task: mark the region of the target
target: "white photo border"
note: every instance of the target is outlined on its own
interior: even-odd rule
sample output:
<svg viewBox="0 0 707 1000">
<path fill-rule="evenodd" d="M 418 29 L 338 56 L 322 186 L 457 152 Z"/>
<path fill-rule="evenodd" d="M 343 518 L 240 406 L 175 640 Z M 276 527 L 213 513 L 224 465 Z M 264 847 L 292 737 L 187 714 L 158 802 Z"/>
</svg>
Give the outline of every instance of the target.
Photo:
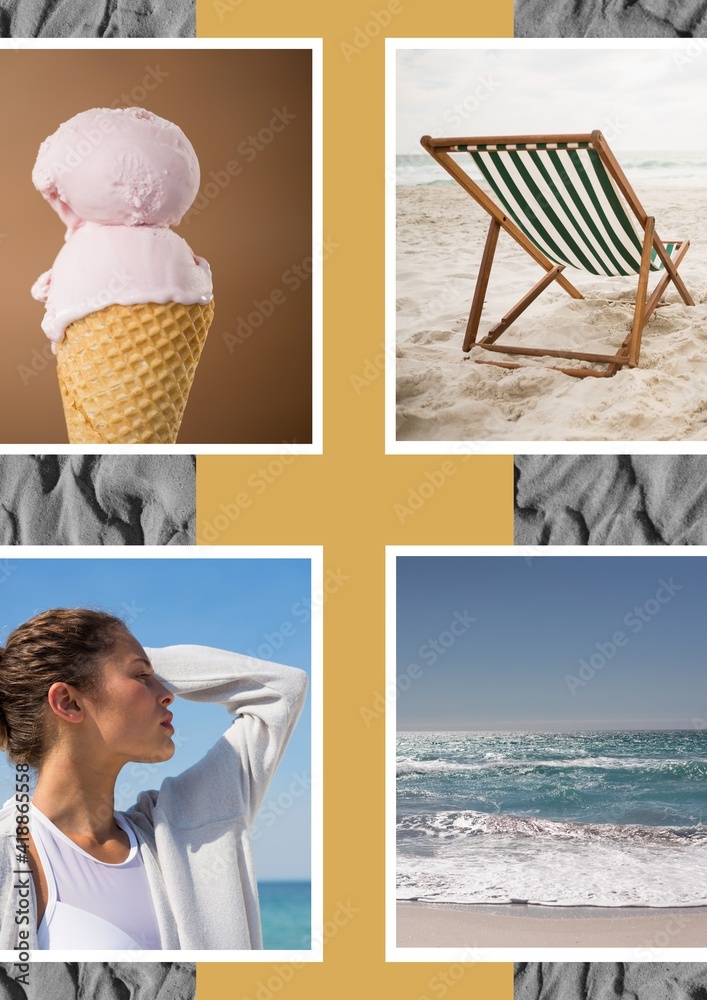
<svg viewBox="0 0 707 1000">
<path fill-rule="evenodd" d="M 531 546 L 408 546 L 386 546 L 386 647 L 385 792 L 385 933 L 387 962 L 542 962 L 607 962 L 611 961 L 668 962 L 707 961 L 707 948 L 618 947 L 614 948 L 573 947 L 471 947 L 467 948 L 401 947 L 397 946 L 396 891 L 396 790 L 397 680 L 396 629 L 397 593 L 396 585 L 397 559 L 403 557 L 441 557 L 558 558 L 578 557 L 595 558 L 641 557 L 690 557 L 707 559 L 707 546 Z"/>
<path fill-rule="evenodd" d="M 2 451 L 9 454 L 109 454 L 282 455 L 322 455 L 323 451 L 323 262 L 317 258 L 325 245 L 323 225 L 323 39 L 311 37 L 295 38 L 277 38 L 101 39 L 98 45 L 94 39 L 14 39 L 0 40 L 0 59 L 3 53 L 31 50 L 184 50 L 193 51 L 206 50 L 309 49 L 312 53 L 312 252 L 314 265 L 311 278 L 312 308 L 312 443 L 304 444 L 283 442 L 274 444 L 135 444 L 131 445 L 103 444 L 59 444 L 53 443 L 1 444 Z"/>
<path fill-rule="evenodd" d="M 258 964 L 323 962 L 323 870 L 324 864 L 323 819 L 323 620 L 324 586 L 322 546 L 142 546 L 138 547 L 72 546 L 0 546 L 0 566 L 6 567 L 14 561 L 38 559 L 193 559 L 198 560 L 221 559 L 305 559 L 310 561 L 311 577 L 311 677 L 310 694 L 312 715 L 311 736 L 311 948 L 299 950 L 197 950 L 129 951 L 99 950 L 31 951 L 30 962 L 93 962 L 122 960 L 132 962 L 254 963 Z M 17 962 L 17 951 L 0 951 L 0 961 Z"/>
<path fill-rule="evenodd" d="M 647 51 L 683 51 L 694 54 L 697 39 L 574 39 L 566 38 L 538 39 L 490 38 L 386 38 L 385 65 L 385 347 L 385 455 L 569 454 L 680 454 L 687 450 L 695 454 L 707 454 L 707 440 L 674 441 L 592 440 L 553 441 L 549 440 L 511 441 L 504 440 L 398 441 L 396 435 L 396 175 L 397 52 L 417 49 L 470 51 L 497 49 L 523 51 Z"/>
</svg>

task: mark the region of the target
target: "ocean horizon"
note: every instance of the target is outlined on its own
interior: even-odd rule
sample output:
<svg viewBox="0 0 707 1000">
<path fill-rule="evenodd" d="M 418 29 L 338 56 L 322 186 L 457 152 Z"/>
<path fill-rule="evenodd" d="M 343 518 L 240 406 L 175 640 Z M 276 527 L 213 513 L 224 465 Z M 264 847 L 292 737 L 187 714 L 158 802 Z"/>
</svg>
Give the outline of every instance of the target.
<svg viewBox="0 0 707 1000">
<path fill-rule="evenodd" d="M 682 907 L 707 905 L 707 887 L 704 883 L 707 855 L 707 732 L 694 729 L 580 731 L 576 732 L 502 731 L 409 731 L 397 733 L 397 895 L 399 899 L 465 904 L 522 902 L 550 905 Z"/>
<path fill-rule="evenodd" d="M 707 187 L 707 150 L 689 151 L 685 150 L 669 151 L 613 151 L 632 186 L 647 188 L 655 187 L 698 188 Z M 456 183 L 428 153 L 422 152 L 396 155 L 396 186 L 409 186 Z M 459 155 L 455 159 L 476 178 L 477 174 L 470 158 Z"/>
</svg>

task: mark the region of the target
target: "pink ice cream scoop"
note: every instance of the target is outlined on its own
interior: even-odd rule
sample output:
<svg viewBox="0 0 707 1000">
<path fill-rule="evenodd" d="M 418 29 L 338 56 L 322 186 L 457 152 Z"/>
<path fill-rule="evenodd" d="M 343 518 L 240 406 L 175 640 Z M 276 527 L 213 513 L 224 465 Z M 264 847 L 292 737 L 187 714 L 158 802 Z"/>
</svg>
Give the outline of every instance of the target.
<svg viewBox="0 0 707 1000">
<path fill-rule="evenodd" d="M 169 226 L 178 224 L 195 199 L 200 183 L 199 163 L 192 145 L 178 126 L 142 108 L 94 109 L 82 112 L 63 124 L 41 144 L 32 175 L 34 185 L 58 213 L 68 230 L 67 237 L 84 222 L 95 222 L 104 225 L 134 225 Z"/>
<path fill-rule="evenodd" d="M 148 302 L 161 304 L 175 302 L 206 305 L 213 299 L 210 267 L 204 259 L 194 256 L 185 240 L 168 228 L 143 226 L 103 226 L 86 222 L 66 243 L 59 253 L 50 272 L 43 274 L 32 288 L 33 297 L 47 305 L 42 328 L 54 345 L 63 339 L 66 328 L 75 321 L 110 304 L 133 305 Z"/>
<path fill-rule="evenodd" d="M 35 186 L 61 217 L 67 228 L 64 246 L 50 271 L 43 273 L 31 290 L 34 297 L 47 305 L 42 327 L 55 346 L 62 341 L 68 325 L 109 305 L 134 305 L 145 303 L 209 304 L 213 299 L 210 268 L 169 227 L 179 223 L 192 204 L 199 189 L 200 171 L 194 148 L 178 126 L 142 108 L 88 110 L 74 116 L 41 144 L 32 176 Z"/>
</svg>

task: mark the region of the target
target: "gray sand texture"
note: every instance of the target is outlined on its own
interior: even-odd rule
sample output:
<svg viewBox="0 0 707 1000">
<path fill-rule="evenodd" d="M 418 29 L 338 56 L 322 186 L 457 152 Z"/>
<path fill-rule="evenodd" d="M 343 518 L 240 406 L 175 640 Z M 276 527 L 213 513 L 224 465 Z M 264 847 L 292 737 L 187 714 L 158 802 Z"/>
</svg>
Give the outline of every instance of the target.
<svg viewBox="0 0 707 1000">
<path fill-rule="evenodd" d="M 630 456 L 614 455 L 538 456 L 516 456 L 515 463 L 516 483 L 514 517 L 514 540 L 516 545 L 700 545 L 707 544 L 707 455 Z"/>
<path fill-rule="evenodd" d="M 515 0 L 515 37 L 632 37 L 643 38 L 666 37 L 707 37 L 707 0 Z"/>
<path fill-rule="evenodd" d="M 0 1000 L 194 1000 L 196 989 L 196 972 L 194 963 L 97 963 L 32 963 L 26 975 L 27 985 L 17 980 L 24 975 L 17 965 L 9 963 L 0 964 Z"/>
<path fill-rule="evenodd" d="M 70 37 L 93 38 L 196 37 L 196 0 L 0 0 L 0 38 L 61 38 Z"/>
<path fill-rule="evenodd" d="M 609 963 L 551 963 L 519 963 L 515 965 L 514 986 L 514 1000 L 638 1000 L 703 1000 L 707 994 L 707 965 L 698 963 L 649 962 Z"/>
<path fill-rule="evenodd" d="M 53 455 L 19 456 L 0 456 L 0 544 L 25 545 L 63 544 L 102 545 L 195 545 L 196 502 L 195 458 L 191 456 Z"/>
</svg>

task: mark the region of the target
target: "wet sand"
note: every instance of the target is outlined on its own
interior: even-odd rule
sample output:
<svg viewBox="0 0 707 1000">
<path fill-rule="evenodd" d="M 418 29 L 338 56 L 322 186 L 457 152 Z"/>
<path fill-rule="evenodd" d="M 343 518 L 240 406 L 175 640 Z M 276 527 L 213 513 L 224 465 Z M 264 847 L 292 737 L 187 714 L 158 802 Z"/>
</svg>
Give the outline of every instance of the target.
<svg viewBox="0 0 707 1000">
<path fill-rule="evenodd" d="M 647 949 L 645 960 L 650 961 L 650 951 L 657 948 L 682 947 L 704 947 L 707 940 L 707 907 L 682 908 L 639 908 L 559 907 L 509 904 L 456 907 L 449 904 L 427 904 L 415 902 L 398 902 L 397 907 L 397 947 L 618 947 Z"/>
</svg>

